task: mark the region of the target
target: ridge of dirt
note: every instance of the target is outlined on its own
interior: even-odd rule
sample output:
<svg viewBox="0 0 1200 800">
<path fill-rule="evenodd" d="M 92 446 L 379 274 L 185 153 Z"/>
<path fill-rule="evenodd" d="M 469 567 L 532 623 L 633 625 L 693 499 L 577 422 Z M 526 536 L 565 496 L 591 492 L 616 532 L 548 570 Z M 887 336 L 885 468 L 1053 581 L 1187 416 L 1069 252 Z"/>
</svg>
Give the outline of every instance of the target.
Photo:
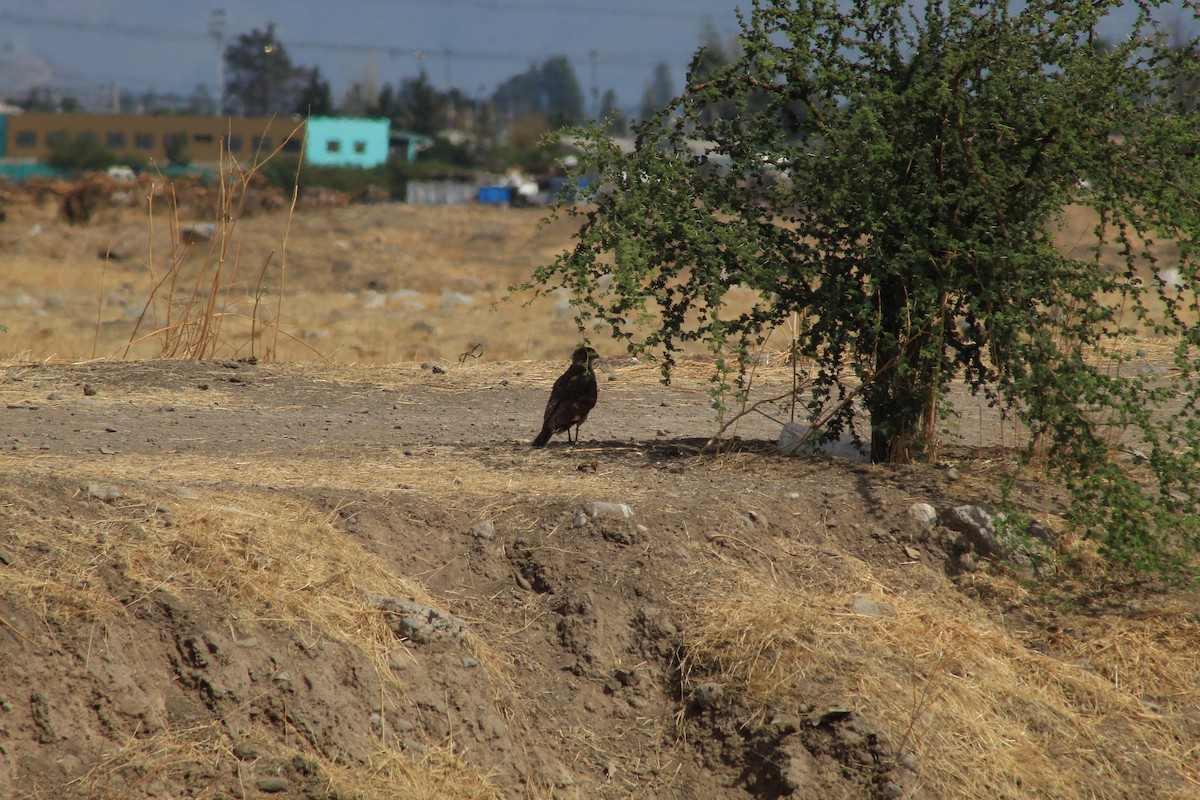
<svg viewBox="0 0 1200 800">
<path fill-rule="evenodd" d="M 1195 796 L 1200 721 L 1200 630 L 1192 594 L 1137 585 L 1045 583 L 1042 588 L 983 555 L 965 558 L 963 537 L 942 525 L 922 529 L 909 513 L 914 502 L 942 509 L 990 502 L 1008 465 L 996 450 L 949 448 L 943 468 L 875 466 L 839 458 L 775 455 L 779 422 L 752 414 L 718 455 L 700 453 L 714 422 L 699 367 L 668 389 L 642 364 L 611 364 L 580 444 L 529 448 L 557 362 L 470 362 L 435 371 L 411 363 L 378 368 L 160 360 L 6 365 L 0 379 L 0 796 L 27 798 L 253 797 L 309 798 L 440 797 L 628 798 Z M 1019 486 L 1024 510 L 1052 530 L 1063 505 L 1055 489 L 1033 478 Z M 787 367 L 763 367 L 763 387 L 788 381 Z"/>
</svg>

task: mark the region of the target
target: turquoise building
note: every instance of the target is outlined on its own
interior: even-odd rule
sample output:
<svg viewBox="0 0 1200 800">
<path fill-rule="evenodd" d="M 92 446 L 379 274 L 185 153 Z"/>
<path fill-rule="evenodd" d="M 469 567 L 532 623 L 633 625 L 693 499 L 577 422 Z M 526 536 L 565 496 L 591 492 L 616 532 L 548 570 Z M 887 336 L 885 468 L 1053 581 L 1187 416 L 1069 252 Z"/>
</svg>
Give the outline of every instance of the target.
<svg viewBox="0 0 1200 800">
<path fill-rule="evenodd" d="M 372 118 L 328 117 L 310 117 L 307 122 L 305 150 L 305 160 L 310 164 L 322 166 L 352 166 L 372 168 L 387 162 L 389 146 L 389 120 Z"/>
</svg>

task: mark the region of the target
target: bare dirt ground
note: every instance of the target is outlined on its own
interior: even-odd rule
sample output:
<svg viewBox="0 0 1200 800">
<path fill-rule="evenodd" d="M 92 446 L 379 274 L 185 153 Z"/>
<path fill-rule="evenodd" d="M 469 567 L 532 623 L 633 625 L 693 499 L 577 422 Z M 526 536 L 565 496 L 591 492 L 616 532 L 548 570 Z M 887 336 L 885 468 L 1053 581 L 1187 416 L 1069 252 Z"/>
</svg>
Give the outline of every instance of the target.
<svg viewBox="0 0 1200 800">
<path fill-rule="evenodd" d="M 127 341 L 142 268 L 86 256 L 96 241 L 137 231 L 126 215 L 71 229 L 46 218 L 9 236 L 3 319 L 14 347 L 0 369 L 0 798 L 354 798 L 1195 797 L 1200 788 L 1200 625 L 1194 593 L 1112 575 L 1062 530 L 1060 493 L 1036 474 L 1019 482 L 1017 498 L 1066 560 L 1040 569 L 1006 566 L 950 524 L 950 508 L 991 503 L 1008 468 L 996 422 L 965 402 L 937 467 L 886 467 L 814 455 L 783 459 L 774 452 L 779 420 L 749 415 L 717 454 L 700 452 L 715 427 L 701 362 L 686 363 L 672 388 L 658 385 L 656 369 L 609 352 L 598 403 L 578 445 L 527 446 L 576 335 L 562 317 L 481 311 L 490 288 L 524 278 L 530 249 L 562 246 L 563 231 L 537 231 L 535 214 L 375 206 L 297 217 L 291 242 L 288 309 L 311 308 L 315 340 L 338 357 L 249 364 L 234 335 L 217 359 L 88 359 L 99 309 L 105 354 Z M 489 253 L 447 264 L 442 274 L 477 299 L 453 304 L 418 258 L 397 254 L 396 241 L 467 241 L 488 229 Z M 787 366 L 767 364 L 758 375 L 764 394 L 789 382 Z M 383 237 L 376 266 L 364 252 L 359 222 Z M 483 329 L 492 334 L 481 358 L 457 359 Z M 909 514 L 915 502 L 932 505 L 939 522 L 922 525 Z M 128 283 L 127 301 L 108 303 L 108 288 Z M 340 272 L 330 265 L 347 248 L 355 255 Z"/>
</svg>

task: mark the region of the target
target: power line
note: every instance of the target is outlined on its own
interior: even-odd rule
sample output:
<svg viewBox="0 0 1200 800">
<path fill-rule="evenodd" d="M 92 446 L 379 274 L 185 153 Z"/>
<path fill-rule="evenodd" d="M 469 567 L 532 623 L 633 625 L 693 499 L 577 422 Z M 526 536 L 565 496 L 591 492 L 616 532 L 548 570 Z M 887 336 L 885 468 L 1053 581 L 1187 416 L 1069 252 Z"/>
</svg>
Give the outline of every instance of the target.
<svg viewBox="0 0 1200 800">
<path fill-rule="evenodd" d="M 100 32 L 136 36 L 148 36 L 182 41 L 187 40 L 199 41 L 207 38 L 208 34 L 195 34 L 182 31 L 171 31 L 145 27 L 107 22 L 97 23 L 68 19 L 56 19 L 4 12 L 0 12 L 0 21 L 8 22 L 16 24 L 91 32 Z"/>
<path fill-rule="evenodd" d="M 342 53 L 376 52 L 395 58 L 420 57 L 436 54 L 452 58 L 476 61 L 526 63 L 561 53 L 546 53 L 539 56 L 528 53 L 463 50 L 451 48 L 425 48 L 355 42 L 349 43 L 315 40 L 305 41 L 284 41 L 284 46 L 294 51 L 303 49 Z M 210 33 L 192 33 L 105 22 L 92 22 L 56 19 L 4 12 L 0 12 L 0 21 L 26 25 L 102 33 L 184 41 L 202 42 L 212 37 Z M 643 52 L 628 53 L 622 52 L 595 51 L 598 63 L 643 66 L 651 66 L 664 59 L 663 54 L 648 55 Z M 495 4 L 490 0 L 457 0 L 458 4 L 487 6 Z M 686 62 L 693 53 L 677 54 L 668 60 L 679 60 Z M 455 0 L 432 0 L 433 2 L 454 4 Z M 519 4 L 505 4 L 505 8 L 516 8 Z M 530 10 L 543 7 L 529 3 Z"/>
<path fill-rule="evenodd" d="M 410 4 L 446 6 L 459 6 L 504 12 L 513 11 L 534 11 L 540 13 L 571 14 L 582 14 L 592 16 L 599 14 L 631 17 L 696 20 L 711 16 L 711 12 L 697 12 L 694 8 L 656 9 L 598 4 L 565 5 L 560 3 L 549 3 L 527 2 L 520 0 L 516 2 L 499 2 L 499 0 L 405 0 Z M 731 2 L 729 12 L 731 17 L 736 4 Z M 391 4 L 394 0 L 375 0 Z"/>
</svg>

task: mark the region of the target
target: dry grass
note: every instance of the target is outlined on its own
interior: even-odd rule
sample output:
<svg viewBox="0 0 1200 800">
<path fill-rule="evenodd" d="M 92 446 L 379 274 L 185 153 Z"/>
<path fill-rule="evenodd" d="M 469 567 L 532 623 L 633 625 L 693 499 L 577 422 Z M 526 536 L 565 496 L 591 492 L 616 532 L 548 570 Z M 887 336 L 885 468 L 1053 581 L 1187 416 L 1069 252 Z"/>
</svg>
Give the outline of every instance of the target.
<svg viewBox="0 0 1200 800">
<path fill-rule="evenodd" d="M 1200 792 L 1200 769 L 1195 742 L 1180 714 L 1200 706 L 1200 623 L 1189 613 L 1124 620 L 1090 632 L 1066 658 L 1053 658 L 1031 648 L 995 621 L 948 602 L 947 596 L 916 592 L 902 596 L 886 591 L 886 579 L 843 553 L 836 558 L 815 549 L 780 543 L 795 580 L 774 582 L 733 571 L 703 580 L 704 591 L 678 596 L 678 609 L 686 617 L 684 675 L 690 684 L 714 678 L 735 688 L 740 700 L 759 712 L 802 713 L 804 708 L 848 708 L 880 725 L 891 747 L 919 757 L 919 782 L 932 797 L 1083 798 L 1141 795 L 1147 785 L 1157 786 L 1158 797 L 1193 798 Z M 851 613 L 850 602 L 858 596 L 872 598 L 885 609 L 879 617 Z M 1148 695 L 1162 706 L 1147 705 Z"/>
<path fill-rule="evenodd" d="M 246 622 L 289 627 L 312 639 L 323 638 L 351 645 L 373 663 L 389 698 L 401 699 L 405 687 L 388 662 L 400 646 L 384 612 L 368 599 L 369 594 L 406 599 L 434 608 L 440 605 L 416 579 L 394 575 L 378 558 L 300 503 L 274 494 L 200 487 L 195 498 L 172 503 L 170 512 L 156 500 L 129 494 L 110 505 L 96 503 L 101 519 L 88 521 L 71 514 L 53 515 L 33 504 L 0 504 L 0 524 L 11 536 L 10 546 L 27 555 L 20 570 L 5 570 L 0 595 L 61 624 L 117 618 L 159 590 L 185 596 L 203 593 L 222 598 L 233 618 Z M 334 791 L 361 798 L 498 798 L 495 788 L 476 770 L 455 756 L 452 745 L 432 743 L 421 761 L 380 750 L 365 767 L 336 763 L 309 749 L 296 752 L 317 763 Z M 132 737 L 79 780 L 75 788 L 92 798 L 126 797 L 131 782 L 173 781 L 206 765 L 214 770 L 218 762 L 235 763 L 221 719 L 193 729 L 169 729 L 154 735 Z M 514 690 L 510 659 L 467 630 L 466 644 L 481 662 L 501 704 L 510 705 Z M 115 568 L 137 588 L 134 601 L 114 596 L 101 572 Z"/>
<path fill-rule="evenodd" d="M 162 731 L 151 736 L 133 737 L 68 786 L 75 793 L 97 800 L 117 800 L 162 783 L 177 785 L 186 783 L 189 776 L 216 774 L 234 764 L 243 796 L 259 793 L 254 787 L 255 765 L 235 757 L 220 720 L 191 728 Z M 328 759 L 306 746 L 292 747 L 265 739 L 257 743 L 261 752 L 270 754 L 275 760 L 286 763 L 300 758 L 316 771 L 331 796 L 370 800 L 424 800 L 435 796 L 463 800 L 498 800 L 502 796 L 482 775 L 462 762 L 448 747 L 429 747 L 420 761 L 384 749 L 366 757 L 364 765 L 353 767 Z M 211 787 L 189 796 L 208 797 L 226 796 L 220 791 Z M 30 799 L 50 796 L 35 793 L 27 795 Z"/>
</svg>

